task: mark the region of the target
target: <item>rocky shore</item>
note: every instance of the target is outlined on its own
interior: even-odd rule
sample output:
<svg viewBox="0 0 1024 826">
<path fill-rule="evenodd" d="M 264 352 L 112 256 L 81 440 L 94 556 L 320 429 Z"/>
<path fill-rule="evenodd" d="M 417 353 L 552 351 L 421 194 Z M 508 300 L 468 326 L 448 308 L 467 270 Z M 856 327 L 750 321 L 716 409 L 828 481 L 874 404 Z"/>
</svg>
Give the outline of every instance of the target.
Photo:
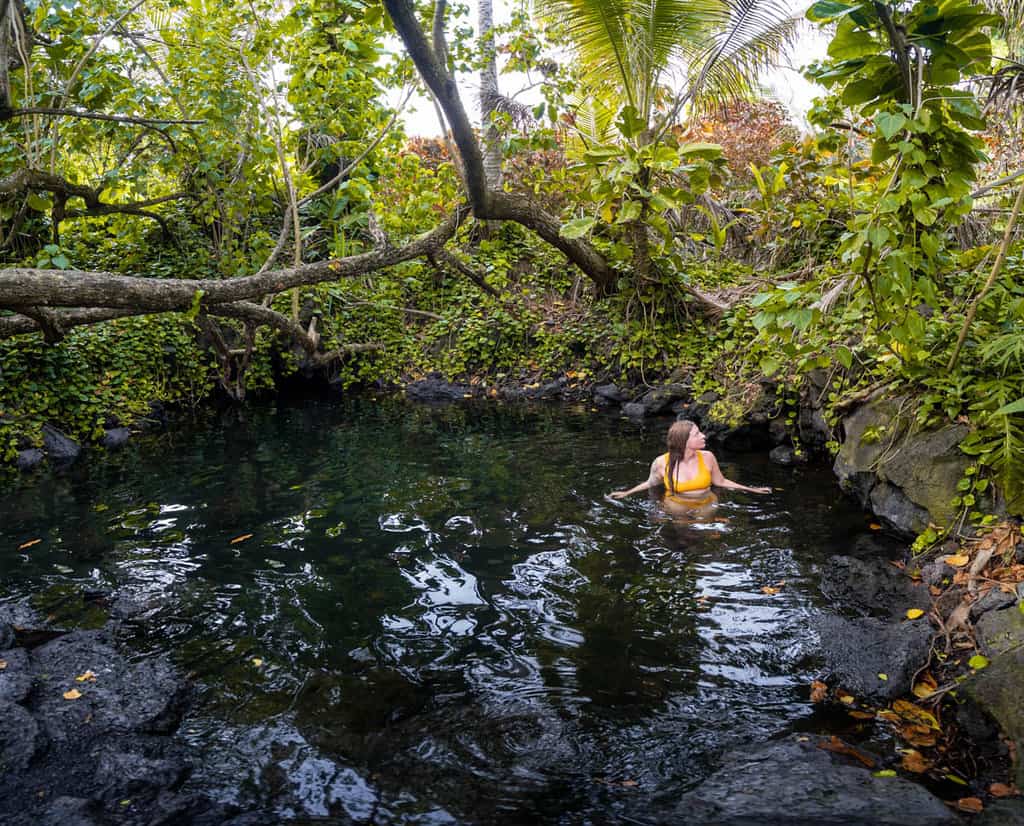
<svg viewBox="0 0 1024 826">
<path fill-rule="evenodd" d="M 982 535 L 969 547 L 950 542 L 922 559 L 894 558 L 870 543 L 853 555 L 832 557 L 823 569 L 821 587 L 833 610 L 816 623 L 825 667 L 816 701 L 904 730 L 908 721 L 885 716 L 891 705 L 928 699 L 919 689 L 923 673 L 935 674 L 947 714 L 941 725 L 981 754 L 977 776 L 958 779 L 964 788 L 940 798 L 914 780 L 927 772 L 905 770 L 914 741 L 884 755 L 808 732 L 722 756 L 721 768 L 665 815 L 669 821 L 695 823 L 951 823 L 970 813 L 983 824 L 1024 823 L 1024 801 L 1012 792 L 1024 785 L 1024 700 L 1019 688 L 1024 672 L 1024 587 L 996 578 L 992 565 L 1024 567 L 1024 541 L 1010 529 L 1008 542 L 990 552 L 978 570 L 944 561 L 965 555 L 977 561 L 987 552 Z M 240 815 L 206 798 L 179 791 L 189 772 L 189 756 L 172 736 L 189 702 L 186 681 L 165 663 L 131 661 L 116 645 L 116 620 L 105 630 L 47 634 L 41 618 L 8 614 L 0 617 L 0 815 L 13 824 L 113 824 L 228 823 L 234 826 L 272 822 L 259 814 Z M 633 418 L 678 417 L 696 420 L 712 441 L 731 451 L 770 451 L 772 460 L 784 465 L 802 462 L 832 441 L 841 445 L 833 465 L 840 484 L 896 536 L 912 537 L 932 524 L 950 525 L 956 518 L 950 504 L 969 461 L 956 447 L 966 433 L 961 424 L 928 431 L 915 425 L 906 399 L 868 399 L 830 427 L 820 405 L 827 379 L 812 373 L 801 393 L 798 410 L 785 410 L 775 384 L 764 380 L 741 415 L 723 416 L 728 407 L 715 392 L 694 397 L 688 378 L 681 372 L 657 387 L 627 388 L 611 383 L 590 384 L 567 375 L 551 382 L 451 383 L 436 375 L 411 382 L 403 389 L 406 397 L 419 403 L 449 403 L 472 399 L 582 403 Z M 36 467 L 46 456 L 58 466 L 78 459 L 79 445 L 50 428 L 45 450 L 19 457 L 19 467 Z M 108 449 L 120 446 L 132 435 L 125 428 L 110 428 Z M 1008 790 L 1006 798 L 989 793 L 993 777 Z M 976 644 L 986 666 L 968 666 Z"/>
</svg>

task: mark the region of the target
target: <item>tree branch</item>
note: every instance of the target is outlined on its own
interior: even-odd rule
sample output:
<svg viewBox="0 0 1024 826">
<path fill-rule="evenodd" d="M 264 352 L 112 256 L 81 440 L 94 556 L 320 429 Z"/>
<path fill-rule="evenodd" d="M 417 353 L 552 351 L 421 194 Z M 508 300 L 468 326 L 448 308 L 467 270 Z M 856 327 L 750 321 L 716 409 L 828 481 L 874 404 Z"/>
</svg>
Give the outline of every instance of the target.
<svg viewBox="0 0 1024 826">
<path fill-rule="evenodd" d="M 111 115 L 95 112 L 43 107 L 27 107 L 29 108 L 0 109 L 0 122 L 31 115 L 43 115 L 60 116 L 139 125 L 152 127 L 170 125 L 194 125 L 206 123 L 202 120 L 160 119 Z"/>
</svg>

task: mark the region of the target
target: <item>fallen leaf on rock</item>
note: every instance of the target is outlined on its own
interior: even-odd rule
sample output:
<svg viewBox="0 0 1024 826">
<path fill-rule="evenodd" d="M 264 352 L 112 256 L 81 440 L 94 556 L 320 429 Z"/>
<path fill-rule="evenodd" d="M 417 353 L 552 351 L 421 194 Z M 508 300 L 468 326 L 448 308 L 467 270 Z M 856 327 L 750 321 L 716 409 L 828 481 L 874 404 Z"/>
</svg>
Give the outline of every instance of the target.
<svg viewBox="0 0 1024 826">
<path fill-rule="evenodd" d="M 906 700 L 898 699 L 892 703 L 893 710 L 905 720 L 914 724 L 932 729 L 937 731 L 941 730 L 936 718 L 929 712 Z"/>
<path fill-rule="evenodd" d="M 870 523 L 869 525 L 869 529 L 873 531 L 878 531 L 882 530 L 882 525 L 878 523 Z"/>
<path fill-rule="evenodd" d="M 24 550 L 42 542 L 42 539 L 37 538 L 18 545 L 18 550 Z"/>
<path fill-rule="evenodd" d="M 967 797 L 957 801 L 956 806 L 959 810 L 976 814 L 982 812 L 984 808 L 982 801 L 978 798 L 974 797 Z"/>
<path fill-rule="evenodd" d="M 4 670 L 6 669 L 8 664 L 6 660 L 4 660 L 0 659 L 0 671 Z"/>
<path fill-rule="evenodd" d="M 988 790 L 991 795 L 998 798 L 1016 796 L 1020 794 L 1019 790 L 1014 786 L 1001 783 L 992 783 Z"/>
<path fill-rule="evenodd" d="M 63 693 L 63 698 L 67 700 L 76 700 L 82 696 L 81 692 L 76 689 L 72 689 Z"/>
<path fill-rule="evenodd" d="M 86 670 L 85 672 L 80 675 L 76 676 L 75 679 L 78 682 L 95 682 L 96 676 L 94 672 L 90 670 Z"/>
<path fill-rule="evenodd" d="M 241 535 L 230 540 L 230 544 L 237 544 L 245 541 L 252 538 L 254 534 L 250 533 Z"/>
<path fill-rule="evenodd" d="M 875 760 L 846 743 L 836 736 L 833 735 L 828 742 L 819 742 L 818 748 L 828 751 L 845 755 L 854 758 L 869 768 L 875 767 Z"/>
<path fill-rule="evenodd" d="M 968 662 L 968 666 L 972 669 L 979 670 L 986 668 L 989 664 L 988 658 L 980 654 L 971 657 Z"/>
<path fill-rule="evenodd" d="M 827 686 L 823 681 L 814 680 L 811 685 L 811 691 L 810 698 L 812 703 L 820 703 L 827 697 Z"/>
<path fill-rule="evenodd" d="M 901 766 L 907 771 L 919 774 L 923 773 L 929 769 L 931 765 L 918 751 L 911 749 L 904 752 L 901 762 Z"/>
<path fill-rule="evenodd" d="M 838 698 L 842 703 L 847 705 L 851 705 L 855 702 L 855 698 L 851 695 L 843 695 Z"/>
<path fill-rule="evenodd" d="M 775 595 L 779 593 L 780 589 L 775 587 L 765 586 L 761 588 L 761 592 L 770 595 Z"/>
<path fill-rule="evenodd" d="M 897 773 L 891 769 L 885 769 L 873 773 L 873 776 L 877 778 L 885 778 L 896 777 Z"/>
<path fill-rule="evenodd" d="M 933 676 L 927 671 L 913 687 L 913 694 L 922 699 L 926 699 L 937 690 L 938 686 Z"/>
<path fill-rule="evenodd" d="M 907 619 L 913 620 L 919 618 L 924 615 L 925 612 L 919 608 L 911 608 L 906 611 L 906 615 Z"/>
<path fill-rule="evenodd" d="M 942 595 L 943 591 L 940 587 L 932 585 L 933 586 L 929 586 L 929 593 L 933 596 L 937 596 Z"/>
<path fill-rule="evenodd" d="M 877 676 L 879 680 L 884 681 L 888 681 L 888 675 L 884 673 L 878 673 Z"/>
<path fill-rule="evenodd" d="M 847 712 L 851 717 L 858 719 L 863 719 L 861 720 L 874 719 L 877 715 L 873 712 L 856 710 L 851 710 Z"/>
<path fill-rule="evenodd" d="M 966 565 L 970 561 L 970 557 L 966 554 L 955 554 L 942 557 L 942 561 L 948 565 L 958 568 Z"/>
</svg>

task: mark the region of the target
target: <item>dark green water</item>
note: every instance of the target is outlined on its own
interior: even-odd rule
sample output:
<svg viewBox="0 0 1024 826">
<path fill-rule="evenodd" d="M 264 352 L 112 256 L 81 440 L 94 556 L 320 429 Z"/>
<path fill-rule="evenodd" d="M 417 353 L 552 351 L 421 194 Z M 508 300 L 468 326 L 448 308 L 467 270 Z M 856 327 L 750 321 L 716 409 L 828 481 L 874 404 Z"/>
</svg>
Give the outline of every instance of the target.
<svg viewBox="0 0 1024 826">
<path fill-rule="evenodd" d="M 717 454 L 727 477 L 782 489 L 767 498 L 727 492 L 710 518 L 690 524 L 668 517 L 649 499 L 611 502 L 604 493 L 643 480 L 669 422 L 647 425 L 562 408 L 430 407 L 362 400 L 257 408 L 140 439 L 122 453 L 80 464 L 63 475 L 19 482 L 0 497 L 0 602 L 32 604 L 61 626 L 103 624 L 117 598 L 138 604 L 143 613 L 122 625 L 122 635 L 139 656 L 165 655 L 196 678 L 199 700 L 179 733 L 201 756 L 189 785 L 244 806 L 272 807 L 284 818 L 349 817 L 383 823 L 645 822 L 708 774 L 721 750 L 808 725 L 808 685 L 820 667 L 811 625 L 820 608 L 817 568 L 830 554 L 846 552 L 867 526 L 865 517 L 842 497 L 828 469 L 782 469 L 760 456 Z M 83 592 L 113 593 L 112 600 L 82 599 Z M 43 541 L 20 553 L 17 546 L 36 537 Z"/>
</svg>

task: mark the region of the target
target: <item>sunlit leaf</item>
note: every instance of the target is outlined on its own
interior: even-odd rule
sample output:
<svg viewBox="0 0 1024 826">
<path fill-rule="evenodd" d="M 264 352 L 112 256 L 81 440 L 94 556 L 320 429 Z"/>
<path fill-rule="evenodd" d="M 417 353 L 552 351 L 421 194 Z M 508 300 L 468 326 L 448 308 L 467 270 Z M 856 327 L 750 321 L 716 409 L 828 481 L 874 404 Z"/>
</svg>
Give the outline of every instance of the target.
<svg viewBox="0 0 1024 826">
<path fill-rule="evenodd" d="M 942 561 L 946 564 L 952 567 L 963 567 L 970 561 L 970 557 L 966 554 L 956 554 L 952 555 L 947 555 L 942 557 Z"/>
<path fill-rule="evenodd" d="M 262 666 L 263 662 L 264 661 L 260 658 L 252 658 L 251 662 L 254 666 L 258 667 Z"/>
<path fill-rule="evenodd" d="M 941 730 L 936 718 L 931 714 L 913 703 L 906 700 L 898 699 L 892 703 L 893 710 L 902 718 L 917 725 L 923 726 L 937 731 Z"/>
<path fill-rule="evenodd" d="M 95 682 L 96 678 L 95 673 L 91 670 L 87 670 L 74 678 L 78 682 Z"/>
<path fill-rule="evenodd" d="M 246 541 L 255 535 L 251 533 L 241 535 L 230 540 L 230 544 L 237 544 Z"/>
<path fill-rule="evenodd" d="M 917 608 L 911 608 L 906 611 L 906 615 L 907 619 L 914 620 L 919 618 L 923 616 L 925 612 L 921 609 Z"/>
<path fill-rule="evenodd" d="M 81 692 L 76 689 L 71 689 L 71 690 L 64 692 L 62 696 L 66 700 L 76 700 L 82 696 Z"/>
<path fill-rule="evenodd" d="M 24 550 L 34 546 L 42 542 L 42 539 L 38 538 L 25 542 L 18 546 L 18 550 Z"/>
<path fill-rule="evenodd" d="M 968 662 L 968 666 L 972 669 L 979 670 L 986 668 L 989 664 L 989 659 L 983 655 L 978 654 L 971 657 Z"/>
</svg>

